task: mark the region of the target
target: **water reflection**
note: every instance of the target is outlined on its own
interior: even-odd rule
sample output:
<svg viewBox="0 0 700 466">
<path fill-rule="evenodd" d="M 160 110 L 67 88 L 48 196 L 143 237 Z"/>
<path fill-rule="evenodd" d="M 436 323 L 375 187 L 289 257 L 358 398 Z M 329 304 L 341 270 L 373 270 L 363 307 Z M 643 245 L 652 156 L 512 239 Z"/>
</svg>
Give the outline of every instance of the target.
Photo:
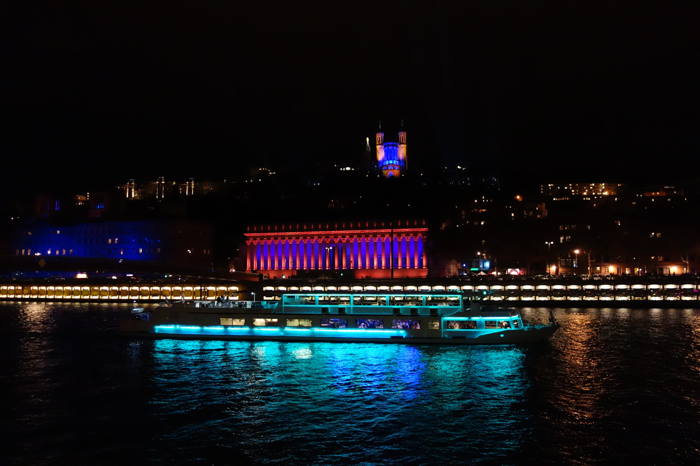
<svg viewBox="0 0 700 466">
<path fill-rule="evenodd" d="M 676 456 L 676 462 L 686 462 L 700 451 L 696 440 L 686 439 L 680 451 L 670 432 L 676 431 L 681 423 L 696 431 L 687 415 L 691 411 L 697 413 L 700 399 L 693 385 L 700 381 L 698 374 L 691 375 L 694 334 L 700 317 L 700 311 L 685 312 L 675 309 L 571 308 L 554 310 L 562 327 L 552 340 L 550 349 L 531 370 L 533 385 L 529 402 L 533 407 L 533 417 L 548 420 L 537 425 L 532 437 L 538 441 L 526 442 L 525 451 L 545 462 L 584 464 L 598 463 L 604 460 L 609 463 L 623 462 L 670 463 L 668 455 Z"/>
<path fill-rule="evenodd" d="M 225 464 L 246 462 L 335 463 L 359 462 L 376 463 L 594 464 L 613 463 L 697 464 L 700 457 L 700 309 L 601 309 L 586 307 L 554 310 L 562 327 L 547 345 L 528 347 L 457 347 L 323 343 L 250 343 L 217 341 L 141 340 L 118 338 L 114 333 L 119 318 L 129 315 L 128 306 L 6 303 L 0 306 L 0 347 L 5 363 L 0 365 L 0 401 L 7 427 L 10 461 L 0 456 L 0 464 L 106 464 L 131 462 Z M 530 308 L 525 312 L 530 320 L 546 320 L 549 308 Z"/>
<path fill-rule="evenodd" d="M 158 414 L 177 427 L 167 437 L 177 439 L 201 430 L 196 413 L 204 409 L 215 415 L 215 422 L 207 415 L 207 435 L 235 440 L 247 454 L 275 461 L 347 462 L 376 461 L 377 457 L 408 461 L 444 458 L 446 449 L 466 459 L 476 457 L 504 458 L 516 451 L 522 439 L 528 415 L 523 402 L 528 383 L 523 365 L 525 357 L 523 350 L 515 347 L 420 347 L 398 345 L 326 343 L 228 342 L 221 343 L 172 340 L 154 341 L 154 378 L 156 389 L 153 404 Z M 425 426 L 430 426 L 431 434 L 427 435 Z"/>
</svg>

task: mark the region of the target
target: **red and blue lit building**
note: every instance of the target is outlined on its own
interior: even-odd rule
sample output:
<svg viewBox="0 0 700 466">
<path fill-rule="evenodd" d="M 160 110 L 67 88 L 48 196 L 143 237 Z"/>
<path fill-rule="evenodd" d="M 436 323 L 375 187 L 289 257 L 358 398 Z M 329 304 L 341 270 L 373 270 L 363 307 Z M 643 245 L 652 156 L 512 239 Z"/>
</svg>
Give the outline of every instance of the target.
<svg viewBox="0 0 700 466">
<path fill-rule="evenodd" d="M 271 278 L 291 277 L 301 272 L 336 272 L 349 271 L 356 278 L 425 278 L 428 273 L 426 246 L 428 231 L 424 221 L 398 221 L 393 223 L 381 222 L 359 222 L 249 226 L 245 234 L 247 271 L 261 273 Z"/>
</svg>

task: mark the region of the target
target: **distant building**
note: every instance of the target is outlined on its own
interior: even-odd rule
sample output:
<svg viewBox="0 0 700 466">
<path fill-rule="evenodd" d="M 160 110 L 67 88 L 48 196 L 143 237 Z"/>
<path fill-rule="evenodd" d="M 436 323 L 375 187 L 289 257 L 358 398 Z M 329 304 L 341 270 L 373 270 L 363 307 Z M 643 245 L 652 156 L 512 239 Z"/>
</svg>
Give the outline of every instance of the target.
<svg viewBox="0 0 700 466">
<path fill-rule="evenodd" d="M 217 183 L 211 182 L 195 182 L 195 178 L 189 178 L 182 182 L 172 180 L 168 181 L 162 176 L 152 181 L 139 184 L 132 178 L 125 184 L 118 187 L 124 192 L 124 197 L 128 200 L 153 200 L 162 201 L 168 199 L 176 199 L 179 197 L 192 197 L 210 192 L 218 188 Z"/>
<path fill-rule="evenodd" d="M 674 186 L 666 185 L 662 186 L 657 186 L 649 187 L 636 195 L 639 197 L 656 198 L 683 197 L 685 194 L 683 190 Z"/>
<path fill-rule="evenodd" d="M 554 201 L 579 199 L 586 200 L 590 200 L 619 195 L 624 185 L 617 183 L 612 183 L 599 182 L 595 183 L 578 183 L 556 184 L 551 183 L 540 185 L 540 194 Z"/>
<path fill-rule="evenodd" d="M 188 197 L 194 196 L 195 192 L 195 182 L 193 178 L 190 178 L 185 182 L 183 188 L 184 194 L 187 198 Z"/>
<path fill-rule="evenodd" d="M 9 245 L 10 255 L 21 256 L 35 256 L 83 259 L 121 259 L 133 261 L 146 261 L 179 265 L 209 265 L 212 259 L 214 236 L 213 228 L 209 224 L 182 220 L 167 221 L 151 220 L 142 221 L 118 221 L 90 222 L 67 225 L 54 225 L 42 222 L 18 227 Z"/>
<path fill-rule="evenodd" d="M 130 179 L 125 186 L 125 195 L 126 199 L 132 200 L 137 198 L 137 195 L 136 184 L 134 179 Z"/>
<path fill-rule="evenodd" d="M 428 262 L 425 248 L 428 232 L 425 222 L 399 222 L 392 224 L 380 222 L 351 222 L 330 224 L 253 226 L 248 228 L 245 234 L 246 250 L 246 270 L 252 272 L 259 272 L 271 278 L 289 277 L 302 273 L 316 273 L 349 272 L 356 278 L 389 278 L 426 277 L 428 273 Z"/>
<path fill-rule="evenodd" d="M 398 135 L 398 142 L 385 142 L 383 133 L 380 126 L 379 130 L 375 135 L 377 167 L 384 177 L 397 177 L 402 175 L 407 169 L 407 133 L 402 128 Z"/>
<path fill-rule="evenodd" d="M 156 182 L 155 190 L 156 194 L 155 193 L 156 199 L 161 200 L 165 198 L 166 184 L 164 177 L 160 176 Z"/>
</svg>

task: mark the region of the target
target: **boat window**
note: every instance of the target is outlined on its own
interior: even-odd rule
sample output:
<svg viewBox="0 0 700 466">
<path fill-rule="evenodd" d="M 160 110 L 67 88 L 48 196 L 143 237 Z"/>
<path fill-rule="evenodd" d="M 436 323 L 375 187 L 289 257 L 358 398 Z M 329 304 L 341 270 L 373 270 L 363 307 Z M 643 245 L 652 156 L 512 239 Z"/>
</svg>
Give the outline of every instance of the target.
<svg viewBox="0 0 700 466">
<path fill-rule="evenodd" d="M 245 318 L 220 318 L 220 325 L 225 326 L 244 326 L 245 324 Z"/>
<path fill-rule="evenodd" d="M 376 328 L 379 329 L 384 328 L 384 324 L 383 320 L 377 319 L 356 319 L 356 326 L 359 328 L 368 328 L 372 329 Z"/>
<path fill-rule="evenodd" d="M 289 327 L 311 327 L 312 323 L 311 319 L 299 319 L 295 318 L 293 319 L 287 319 L 286 322 L 286 326 Z"/>
<path fill-rule="evenodd" d="M 322 318 L 320 321 L 320 327 L 342 328 L 346 328 L 348 323 L 346 319 L 336 318 Z"/>
<path fill-rule="evenodd" d="M 436 320 L 432 320 L 434 321 L 430 321 L 430 329 L 433 330 L 439 330 L 440 328 L 440 321 Z"/>
<path fill-rule="evenodd" d="M 420 329 L 420 320 L 404 319 L 394 319 L 392 322 L 392 328 L 397 329 Z"/>
<path fill-rule="evenodd" d="M 472 320 L 461 321 L 449 320 L 445 322 L 447 329 L 453 330 L 472 329 L 477 329 L 477 322 Z"/>
<path fill-rule="evenodd" d="M 253 321 L 253 326 L 277 326 L 278 324 L 278 319 L 274 318 L 255 318 Z"/>
<path fill-rule="evenodd" d="M 485 328 L 497 328 L 499 327 L 499 323 L 498 321 L 490 320 L 486 320 L 485 323 Z"/>
<path fill-rule="evenodd" d="M 500 321 L 499 326 L 501 328 L 508 329 L 506 328 L 511 328 L 511 325 L 509 321 Z"/>
<path fill-rule="evenodd" d="M 513 328 L 519 328 L 520 324 L 518 320 L 513 320 L 515 321 L 512 321 Z"/>
</svg>

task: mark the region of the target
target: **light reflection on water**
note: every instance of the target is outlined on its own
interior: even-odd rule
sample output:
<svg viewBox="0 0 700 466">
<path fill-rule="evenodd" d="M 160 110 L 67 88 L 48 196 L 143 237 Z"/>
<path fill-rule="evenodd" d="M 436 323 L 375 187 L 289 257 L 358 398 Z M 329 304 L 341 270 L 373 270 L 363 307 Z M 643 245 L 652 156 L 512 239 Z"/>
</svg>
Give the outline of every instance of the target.
<svg viewBox="0 0 700 466">
<path fill-rule="evenodd" d="M 569 308 L 554 311 L 562 327 L 549 344 L 527 347 L 468 347 L 325 343 L 298 343 L 155 340 L 124 339 L 114 335 L 118 320 L 129 313 L 129 306 L 0 303 L 0 406 L 2 427 L 11 448 L 0 453 L 0 464 L 51 464 L 158 463 L 230 464 L 245 462 L 337 463 L 358 462 L 381 463 L 587 464 L 616 462 L 700 464 L 700 309 Z M 525 316 L 531 320 L 547 320 L 548 308 L 528 308 Z"/>
<path fill-rule="evenodd" d="M 154 346 L 154 383 L 158 395 L 153 401 L 160 415 L 175 418 L 207 405 L 216 413 L 216 429 L 207 429 L 206 436 L 230 435 L 230 429 L 246 435 L 237 439 L 247 456 L 282 461 L 309 461 L 323 463 L 335 461 L 377 461 L 389 456 L 395 460 L 412 462 L 443 459 L 447 450 L 461 453 L 465 459 L 481 456 L 499 458 L 514 454 L 524 436 L 527 414 L 523 406 L 527 383 L 523 368 L 524 352 L 516 347 L 443 348 L 394 345 L 335 343 L 211 342 L 160 340 Z M 187 423 L 168 436 L 179 439 L 200 430 Z"/>
</svg>

